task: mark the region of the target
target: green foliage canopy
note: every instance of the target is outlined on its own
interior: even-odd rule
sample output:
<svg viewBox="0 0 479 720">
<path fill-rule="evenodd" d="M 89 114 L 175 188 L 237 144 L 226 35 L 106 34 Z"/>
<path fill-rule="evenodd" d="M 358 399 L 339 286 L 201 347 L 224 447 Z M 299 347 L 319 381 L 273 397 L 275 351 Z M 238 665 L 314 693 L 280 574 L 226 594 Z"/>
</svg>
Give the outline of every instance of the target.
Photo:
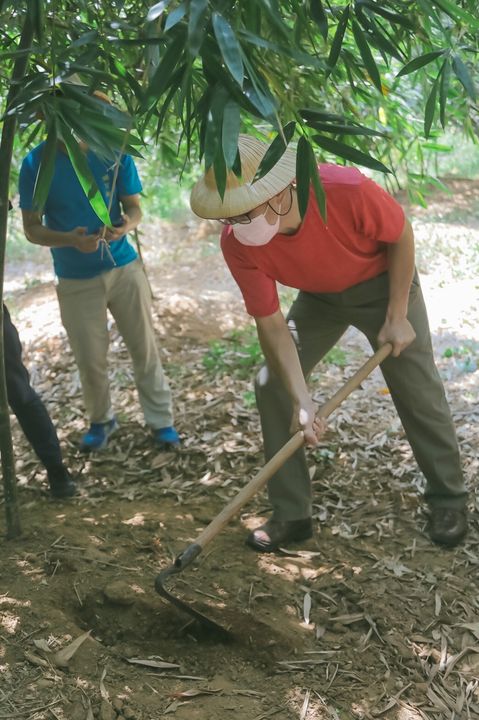
<svg viewBox="0 0 479 720">
<path fill-rule="evenodd" d="M 239 131 L 259 131 L 271 138 L 278 137 L 272 162 L 283 152 L 287 140 L 299 140 L 298 169 L 302 207 L 306 203 L 305 186 L 312 180 L 319 200 L 323 191 L 316 176 L 313 149 L 327 159 L 342 159 L 385 172 L 413 168 L 409 175 L 426 174 L 428 155 L 448 149 L 436 141 L 447 122 L 477 139 L 477 61 L 479 29 L 475 0 L 359 0 L 355 2 L 318 0 L 162 0 L 150 7 L 137 0 L 101 2 L 93 0 L 31 0 L 23 3 L 0 0 L 2 83 L 5 96 L 10 80 L 10 68 L 20 52 L 29 54 L 28 69 L 7 112 L 16 114 L 26 146 L 39 137 L 45 125 L 49 140 L 38 181 L 37 204 L 42 207 L 52 170 L 49 153 L 58 138 L 63 139 L 74 165 L 101 217 L 106 213 L 75 147 L 80 138 L 95 151 L 112 157 L 124 150 L 137 155 L 143 144 L 158 143 L 164 158 L 201 158 L 206 168 L 213 166 L 221 190 L 229 170 L 239 173 L 237 143 Z M 99 88 L 110 93 L 124 108 L 124 113 L 64 82 L 74 72 L 89 90 Z M 28 50 L 17 51 L 18 36 L 27 18 L 33 22 L 36 38 Z"/>
</svg>

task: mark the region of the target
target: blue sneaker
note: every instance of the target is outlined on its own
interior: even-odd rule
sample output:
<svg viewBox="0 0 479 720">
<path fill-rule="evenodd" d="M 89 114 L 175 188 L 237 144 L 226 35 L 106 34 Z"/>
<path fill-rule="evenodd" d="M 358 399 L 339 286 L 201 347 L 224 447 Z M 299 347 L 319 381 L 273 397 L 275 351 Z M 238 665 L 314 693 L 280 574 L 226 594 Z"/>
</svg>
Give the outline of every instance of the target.
<svg viewBox="0 0 479 720">
<path fill-rule="evenodd" d="M 173 426 L 169 426 L 167 427 L 161 428 L 153 430 L 153 435 L 155 444 L 163 449 L 177 449 L 180 445 L 180 438 L 177 432 Z"/>
<path fill-rule="evenodd" d="M 118 424 L 115 418 L 105 423 L 92 423 L 88 431 L 81 440 L 80 449 L 85 452 L 97 451 L 105 448 L 112 433 L 118 428 Z"/>
</svg>

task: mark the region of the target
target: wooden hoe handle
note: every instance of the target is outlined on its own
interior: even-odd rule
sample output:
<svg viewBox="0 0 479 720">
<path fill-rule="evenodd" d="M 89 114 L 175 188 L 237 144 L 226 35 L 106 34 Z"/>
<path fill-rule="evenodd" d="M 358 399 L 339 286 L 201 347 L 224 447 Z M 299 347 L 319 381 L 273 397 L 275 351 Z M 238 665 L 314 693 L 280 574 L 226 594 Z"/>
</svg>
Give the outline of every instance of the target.
<svg viewBox="0 0 479 720">
<path fill-rule="evenodd" d="M 299 430 L 235 496 L 199 535 L 193 544 L 202 549 L 215 537 L 228 522 L 267 482 L 274 474 L 304 443 L 303 432 Z M 319 408 L 317 415 L 326 419 L 367 377 L 392 351 L 391 343 L 386 343 L 372 356 L 357 371 L 326 403 Z"/>
</svg>

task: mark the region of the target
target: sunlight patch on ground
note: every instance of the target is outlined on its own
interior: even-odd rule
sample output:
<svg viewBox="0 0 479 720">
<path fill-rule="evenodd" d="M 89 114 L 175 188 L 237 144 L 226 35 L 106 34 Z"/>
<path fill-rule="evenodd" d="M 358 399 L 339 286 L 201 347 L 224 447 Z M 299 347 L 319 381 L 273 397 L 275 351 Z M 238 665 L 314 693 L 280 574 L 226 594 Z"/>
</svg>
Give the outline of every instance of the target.
<svg viewBox="0 0 479 720">
<path fill-rule="evenodd" d="M 6 633 L 11 634 L 11 635 L 15 634 L 17 628 L 20 622 L 20 617 L 13 614 L 9 612 L 2 612 L 0 615 L 0 625 Z"/>
<path fill-rule="evenodd" d="M 145 517 L 144 513 L 140 512 L 138 512 L 132 517 L 126 520 L 123 520 L 122 523 L 126 525 L 137 526 L 144 525 L 145 521 Z"/>
</svg>

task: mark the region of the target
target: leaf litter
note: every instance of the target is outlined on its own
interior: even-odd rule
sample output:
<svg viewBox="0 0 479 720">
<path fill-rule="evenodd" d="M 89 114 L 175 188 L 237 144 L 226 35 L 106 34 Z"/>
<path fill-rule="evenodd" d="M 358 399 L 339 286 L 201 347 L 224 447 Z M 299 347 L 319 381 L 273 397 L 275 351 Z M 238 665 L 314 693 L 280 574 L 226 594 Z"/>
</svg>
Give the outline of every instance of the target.
<svg viewBox="0 0 479 720">
<path fill-rule="evenodd" d="M 122 426 L 106 452 L 96 457 L 81 456 L 75 448 L 84 426 L 78 377 L 58 319 L 52 288 L 32 288 L 16 298 L 18 323 L 33 381 L 53 414 L 74 472 L 80 476 L 82 493 L 77 502 L 55 506 L 44 495 L 44 476 L 18 429 L 14 429 L 25 536 L 19 543 L 10 543 L 0 559 L 2 587 L 12 602 L 0 595 L 0 716 L 80 720 L 111 717 L 144 720 L 167 714 L 186 719 L 194 703 L 203 717 L 219 720 L 229 713 L 227 702 L 235 697 L 237 718 L 359 718 L 448 720 L 479 717 L 479 611 L 476 500 L 471 496 L 471 531 L 464 546 L 450 552 L 433 547 L 422 532 L 427 519 L 418 497 L 424 485 L 379 373 L 372 374 L 330 419 L 328 432 L 318 448 L 307 454 L 314 491 L 314 515 L 321 532 L 303 548 L 287 548 L 275 557 L 256 556 L 243 547 L 244 533 L 269 512 L 264 494 L 256 499 L 214 541 L 195 566 L 187 569 L 176 591 L 191 603 L 197 595 L 218 620 L 225 608 L 234 613 L 244 639 L 240 645 L 225 646 L 212 643 L 156 596 L 151 587 L 158 569 L 171 563 L 262 465 L 261 435 L 256 411 L 249 403 L 252 374 L 235 375 L 234 364 L 208 369 L 202 361 L 209 350 L 207 339 L 225 333 L 215 319 L 226 316 L 238 326 L 245 321 L 235 289 L 227 285 L 229 301 L 214 311 L 199 291 L 196 315 L 181 314 L 180 268 L 158 275 L 153 261 L 149 270 L 155 287 L 159 346 L 174 391 L 177 423 L 184 439 L 181 453 L 161 453 L 149 442 L 131 385 L 131 363 L 114 330 L 111 348 L 112 391 Z M 479 378 L 441 351 L 467 342 L 467 324 L 479 326 L 478 302 L 460 327 L 437 326 L 434 339 L 439 368 L 445 382 L 461 448 L 467 482 L 472 490 L 479 468 L 477 436 Z M 345 366 L 322 362 L 314 376 L 315 398 L 324 402 L 363 361 L 369 350 L 359 335 L 348 331 L 341 344 L 348 360 Z M 193 236 L 178 235 L 190 258 L 195 258 L 197 283 L 212 274 L 225 287 L 228 281 L 211 256 L 203 268 Z M 40 328 L 35 323 L 35 303 L 49 303 L 49 321 Z M 87 635 L 67 660 L 63 650 Z M 187 290 L 201 290 L 190 272 Z M 207 307 L 216 324 L 206 324 L 202 310 Z M 65 661 L 57 666 L 51 659 L 59 654 Z M 176 285 L 177 307 L 169 300 Z"/>
</svg>

